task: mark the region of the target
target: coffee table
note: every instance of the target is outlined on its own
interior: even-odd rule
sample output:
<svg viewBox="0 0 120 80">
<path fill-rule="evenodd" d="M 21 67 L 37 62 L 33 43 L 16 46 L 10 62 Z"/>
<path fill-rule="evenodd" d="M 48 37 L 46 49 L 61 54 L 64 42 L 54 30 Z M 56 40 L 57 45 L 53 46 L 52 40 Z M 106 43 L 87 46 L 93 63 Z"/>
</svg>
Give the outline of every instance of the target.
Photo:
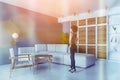
<svg viewBox="0 0 120 80">
<path fill-rule="evenodd" d="M 38 70 L 38 64 L 42 63 L 41 62 L 41 61 L 46 60 L 49 62 L 49 67 L 50 69 L 50 65 L 52 61 L 52 58 L 53 56 L 49 54 L 36 54 L 32 57 L 34 57 L 33 61 L 34 59 L 34 67 L 36 63 L 37 67 Z"/>
</svg>

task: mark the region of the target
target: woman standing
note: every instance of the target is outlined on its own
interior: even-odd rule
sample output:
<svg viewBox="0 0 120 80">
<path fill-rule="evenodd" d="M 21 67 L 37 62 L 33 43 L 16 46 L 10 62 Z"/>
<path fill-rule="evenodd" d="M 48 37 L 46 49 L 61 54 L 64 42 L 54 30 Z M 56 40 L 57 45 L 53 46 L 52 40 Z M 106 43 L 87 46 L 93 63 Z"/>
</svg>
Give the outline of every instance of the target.
<svg viewBox="0 0 120 80">
<path fill-rule="evenodd" d="M 72 25 L 71 28 L 71 34 L 70 38 L 71 36 L 69 44 L 70 46 L 70 55 L 71 63 L 71 67 L 69 71 L 73 73 L 74 72 L 76 71 L 75 62 L 75 53 L 77 50 L 76 41 L 77 43 L 77 26 L 76 25 Z"/>
</svg>

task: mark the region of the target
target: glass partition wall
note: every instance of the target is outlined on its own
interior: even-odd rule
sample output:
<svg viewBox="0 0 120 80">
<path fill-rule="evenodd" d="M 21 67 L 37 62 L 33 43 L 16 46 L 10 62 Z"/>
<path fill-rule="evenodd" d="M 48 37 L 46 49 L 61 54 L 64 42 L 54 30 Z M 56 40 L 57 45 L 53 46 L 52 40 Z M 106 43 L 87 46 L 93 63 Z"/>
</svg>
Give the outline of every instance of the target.
<svg viewBox="0 0 120 80">
<path fill-rule="evenodd" d="M 109 44 L 109 59 L 112 60 L 120 60 L 120 13 L 116 13 L 118 14 L 113 14 L 108 16 L 109 18 L 109 26 L 108 24 L 109 30 L 109 34 L 108 32 L 109 38 L 109 42 L 108 40 Z"/>
<path fill-rule="evenodd" d="M 99 58 L 106 59 L 107 57 L 107 40 L 106 42 L 107 38 L 107 31 L 106 33 L 107 27 L 107 17 L 105 16 L 100 16 L 98 17 L 90 17 L 83 19 L 71 21 L 71 24 L 69 25 L 77 25 L 78 27 L 77 38 L 78 36 L 77 49 L 78 53 L 89 54 L 93 54 L 97 57 L 95 58 Z"/>
</svg>

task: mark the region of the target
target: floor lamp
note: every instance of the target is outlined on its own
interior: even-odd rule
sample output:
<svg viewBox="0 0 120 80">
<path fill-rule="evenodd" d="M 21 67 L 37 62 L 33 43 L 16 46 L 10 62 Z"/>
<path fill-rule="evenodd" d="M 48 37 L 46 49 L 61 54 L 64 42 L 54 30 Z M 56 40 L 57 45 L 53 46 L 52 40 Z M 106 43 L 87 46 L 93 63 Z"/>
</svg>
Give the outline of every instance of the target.
<svg viewBox="0 0 120 80">
<path fill-rule="evenodd" d="M 16 47 L 17 40 L 19 36 L 18 33 L 13 33 L 12 35 L 13 41 L 12 45 L 13 43 L 15 51 L 16 55 L 18 50 L 17 49 L 17 45 Z"/>
</svg>

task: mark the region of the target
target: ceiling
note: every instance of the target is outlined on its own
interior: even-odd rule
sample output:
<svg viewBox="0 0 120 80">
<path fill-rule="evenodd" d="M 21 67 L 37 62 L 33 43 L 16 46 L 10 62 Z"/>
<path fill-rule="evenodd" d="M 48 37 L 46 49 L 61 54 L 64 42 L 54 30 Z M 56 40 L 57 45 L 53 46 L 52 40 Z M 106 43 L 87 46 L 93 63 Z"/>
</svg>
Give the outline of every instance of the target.
<svg viewBox="0 0 120 80">
<path fill-rule="evenodd" d="M 109 1 L 108 2 L 112 1 L 113 4 L 113 1 L 117 1 L 115 0 L 0 0 L 0 2 L 2 2 L 6 3 L 20 7 L 31 10 L 37 12 L 52 16 L 57 17 L 57 18 L 62 16 L 66 16 L 74 14 L 82 13 L 87 11 L 89 10 L 93 11 L 101 8 L 105 8 L 106 5 L 104 4 L 106 4 L 105 1 Z"/>
</svg>

